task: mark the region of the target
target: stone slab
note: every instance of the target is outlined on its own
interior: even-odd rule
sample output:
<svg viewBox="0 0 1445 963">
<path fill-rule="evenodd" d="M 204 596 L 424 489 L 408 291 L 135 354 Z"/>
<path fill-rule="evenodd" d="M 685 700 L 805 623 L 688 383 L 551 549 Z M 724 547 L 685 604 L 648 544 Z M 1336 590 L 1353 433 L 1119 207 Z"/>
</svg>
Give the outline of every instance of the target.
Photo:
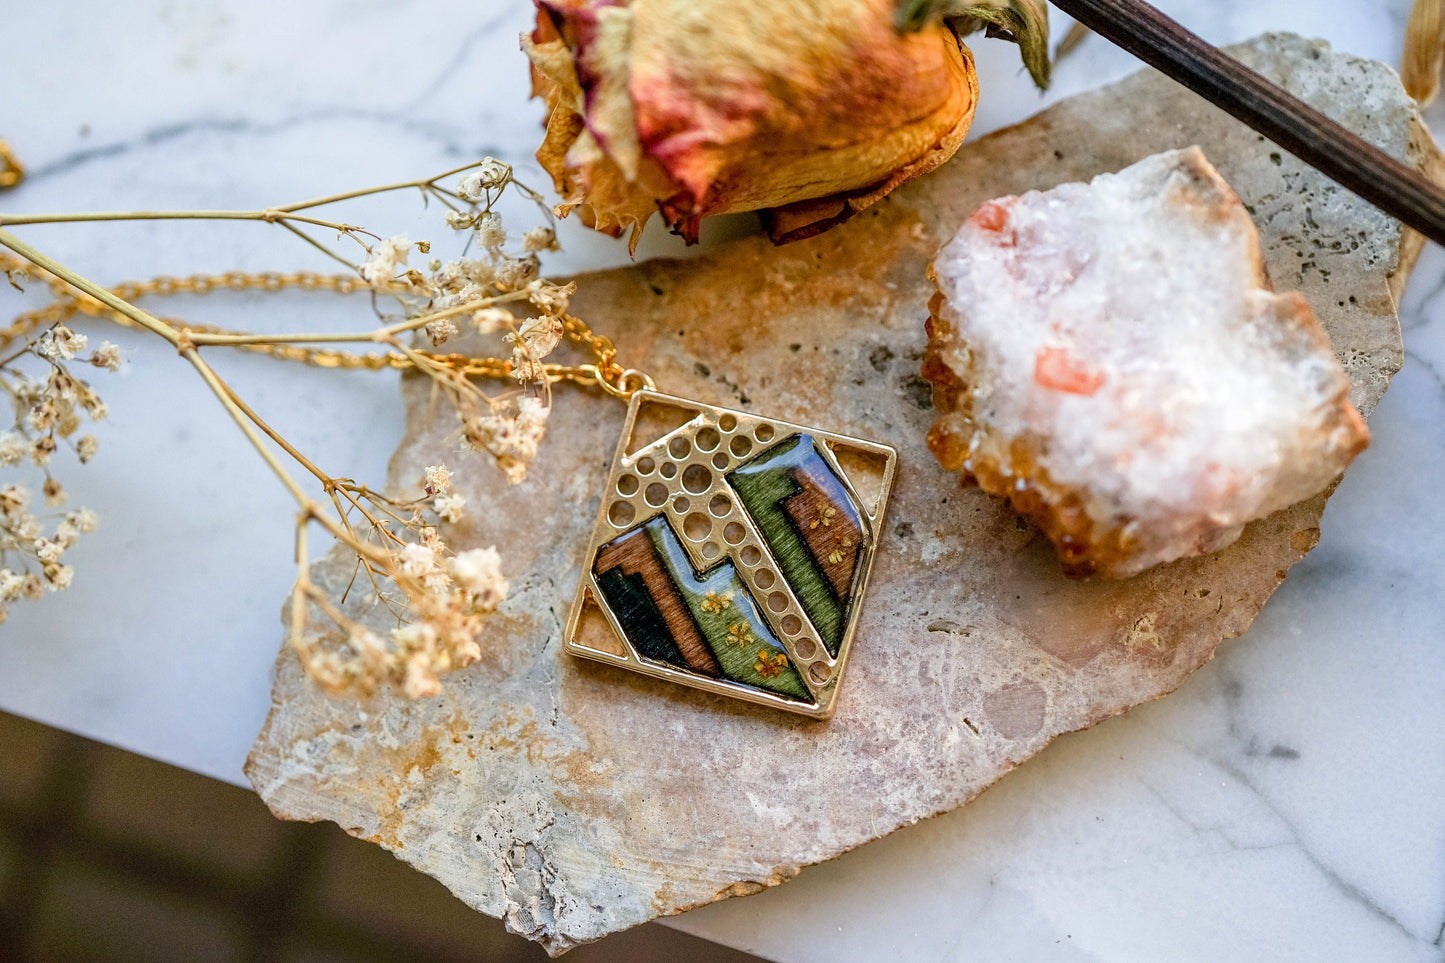
<svg viewBox="0 0 1445 963">
<path fill-rule="evenodd" d="M 282 651 L 269 715 L 246 772 L 279 817 L 333 820 L 444 882 L 460 898 L 556 952 L 661 915 L 761 889 L 900 827 L 962 805 L 1053 739 L 1173 691 L 1227 639 L 1241 634 L 1293 565 L 1319 541 L 1324 494 L 1254 524 L 1224 553 L 1172 564 L 1119 583 L 1078 583 L 1063 578 L 1045 540 L 998 502 L 941 471 L 923 443 L 933 412 L 917 370 L 930 291 L 923 269 L 935 250 L 983 199 L 1114 171 L 1156 151 L 1199 144 L 1252 210 L 1275 286 L 1306 293 L 1353 379 L 1353 402 L 1368 414 L 1403 360 L 1394 300 L 1419 248 L 1418 238 L 1189 93 L 1148 70 L 1114 86 L 1068 100 L 1020 125 L 966 146 L 948 165 L 831 233 L 780 249 L 747 237 L 697 261 L 658 261 L 582 277 L 573 310 L 618 342 L 623 362 L 647 369 L 667 391 L 890 443 L 900 450 L 899 478 L 838 710 L 831 723 L 807 721 L 565 656 L 560 635 L 624 410 L 598 395 L 558 388 L 549 438 L 526 483 L 509 489 L 488 460 L 457 453 L 452 423 L 434 414 L 425 383 L 406 381 L 409 434 L 392 462 L 391 483 L 408 487 L 426 464 L 451 464 L 473 511 L 450 539 L 458 548 L 498 544 L 514 591 L 490 625 L 483 658 L 423 703 L 382 696 L 362 705 L 325 699 Z M 1280 34 L 1235 48 L 1237 54 L 1395 155 L 1434 172 L 1439 160 L 1390 67 L 1331 52 L 1327 46 Z M 336 556 L 317 564 L 317 580 L 340 591 L 350 567 Z"/>
</svg>

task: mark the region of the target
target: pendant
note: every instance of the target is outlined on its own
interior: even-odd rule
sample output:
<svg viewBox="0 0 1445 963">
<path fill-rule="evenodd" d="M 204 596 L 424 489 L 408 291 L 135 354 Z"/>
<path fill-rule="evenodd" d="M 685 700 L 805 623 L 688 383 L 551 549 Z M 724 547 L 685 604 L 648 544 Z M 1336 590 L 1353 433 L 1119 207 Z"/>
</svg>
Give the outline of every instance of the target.
<svg viewBox="0 0 1445 963">
<path fill-rule="evenodd" d="M 641 389 L 632 396 L 564 633 L 564 645 L 570 653 L 715 693 L 820 719 L 831 717 L 854 635 L 896 467 L 897 453 L 889 446 Z"/>
</svg>

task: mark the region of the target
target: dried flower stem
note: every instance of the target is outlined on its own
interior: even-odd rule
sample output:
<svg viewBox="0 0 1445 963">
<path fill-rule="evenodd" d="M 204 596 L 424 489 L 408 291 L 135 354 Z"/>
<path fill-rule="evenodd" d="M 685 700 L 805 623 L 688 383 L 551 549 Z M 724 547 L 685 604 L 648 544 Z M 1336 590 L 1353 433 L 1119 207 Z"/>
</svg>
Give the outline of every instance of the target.
<svg viewBox="0 0 1445 963">
<path fill-rule="evenodd" d="M 551 215 L 541 195 L 513 181 L 510 166 L 487 159 L 429 178 L 355 190 L 259 211 L 178 211 L 0 216 L 0 224 L 169 219 L 255 220 L 278 224 L 354 270 L 356 277 L 325 277 L 307 273 L 159 278 L 106 290 L 0 228 L 0 242 L 24 261 L 0 260 L 11 281 L 44 276 L 56 301 L 0 330 L 0 345 L 49 329 L 20 352 L 73 359 L 86 342 L 63 325 L 78 312 L 138 327 L 165 339 L 192 366 L 300 508 L 296 520 L 296 575 L 289 638 L 308 673 L 332 693 L 367 693 L 390 681 L 411 697 L 435 693 L 441 674 L 476 660 L 481 622 L 506 597 L 507 585 L 494 547 L 452 553 L 435 526 L 460 520 L 467 499 L 451 489 L 446 466 L 428 466 L 420 497 L 394 499 L 353 481 L 328 475 L 247 404 L 201 356 L 206 347 L 242 348 L 325 367 L 412 368 L 429 379 L 461 416 L 464 446 L 491 454 L 510 481 L 521 481 L 545 431 L 551 380 L 595 384 L 620 397 L 649 380 L 616 364 L 613 344 L 565 312 L 576 285 L 555 285 L 541 279 L 538 252 L 557 248 Z M 131 303 L 140 296 L 232 289 L 282 290 L 291 286 L 395 295 L 407 315 L 428 306 L 435 310 L 363 332 L 272 334 L 226 331 L 158 317 Z M 400 235 L 384 239 L 354 226 L 297 213 L 311 208 L 397 189 L 416 189 L 445 206 L 448 228 L 468 231 L 484 250 L 478 257 L 431 263 L 429 276 L 406 265 L 412 249 L 429 254 L 431 245 Z M 364 569 L 376 598 L 397 619 L 388 641 L 341 609 L 309 576 L 308 529 L 314 521 L 357 558 L 352 583 Z M 511 359 L 422 352 L 401 340 L 408 332 L 423 332 L 435 347 L 461 332 L 456 320 L 465 316 L 478 333 L 507 333 Z M 540 207 L 548 223 L 523 234 L 521 253 L 505 253 L 507 233 L 492 206 L 510 186 Z M 336 229 L 366 248 L 367 261 L 358 268 L 298 227 L 306 224 Z M 545 363 L 545 357 L 566 339 L 592 351 L 597 363 L 568 366 Z M 56 565 L 59 549 L 42 540 L 34 544 L 53 588 L 69 584 L 69 568 Z M 53 411 L 19 396 L 0 378 L 21 411 L 33 405 L 35 424 L 51 425 L 70 403 L 59 401 Z M 392 351 L 362 356 L 303 344 L 382 343 Z M 345 634 L 343 639 L 306 633 L 310 609 L 320 612 Z M 517 378 L 520 388 L 492 398 L 472 378 Z M 36 594 L 38 583 L 0 571 L 0 592 Z M 320 483 L 325 498 L 313 499 L 284 462 L 283 454 Z M 106 342 L 87 361 L 112 371 L 120 365 L 118 350 Z M 23 431 L 5 444 L 12 465 L 28 443 Z M 6 512 L 19 519 L 29 496 L 17 489 Z M 521 320 L 499 306 L 526 302 L 536 314 Z M 476 168 L 452 192 L 436 181 Z M 63 390 L 89 392 L 56 365 Z M 73 513 L 65 539 L 94 521 Z M 85 403 L 93 417 L 103 417 L 104 406 L 90 392 Z M 95 450 L 89 435 L 76 446 L 82 462 Z M 46 436 L 37 463 L 55 449 L 55 437 Z M 60 485 L 47 482 L 46 498 L 61 497 Z"/>
<path fill-rule="evenodd" d="M 105 289 L 45 255 L 8 232 L 0 228 L 0 244 L 121 314 L 137 325 L 158 335 L 177 347 L 179 352 L 198 372 L 269 467 L 300 505 L 304 516 L 321 524 L 335 537 L 363 555 L 381 556 L 371 548 L 350 538 L 342 527 L 330 519 L 322 506 L 310 498 L 275 456 L 257 432 L 257 427 L 266 424 L 248 408 L 243 408 L 229 387 L 200 356 L 195 346 L 187 340 L 185 334 L 150 314 L 118 298 Z M 326 483 L 331 480 L 267 426 L 265 430 L 295 458 Z"/>
</svg>

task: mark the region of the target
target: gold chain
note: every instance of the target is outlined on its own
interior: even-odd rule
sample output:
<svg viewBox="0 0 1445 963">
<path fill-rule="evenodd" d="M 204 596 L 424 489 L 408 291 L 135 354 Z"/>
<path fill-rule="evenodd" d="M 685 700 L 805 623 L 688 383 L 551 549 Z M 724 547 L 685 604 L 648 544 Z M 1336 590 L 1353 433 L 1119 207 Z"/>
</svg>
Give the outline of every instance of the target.
<svg viewBox="0 0 1445 963">
<path fill-rule="evenodd" d="M 218 289 L 277 292 L 290 289 L 333 291 L 342 295 L 369 289 L 356 275 L 301 272 L 284 273 L 247 273 L 241 272 L 183 277 L 159 276 L 150 280 L 127 282 L 110 289 L 119 299 L 132 303 L 141 297 L 186 294 L 204 295 Z M 639 370 L 622 367 L 616 360 L 617 349 L 608 337 L 595 335 L 583 320 L 564 314 L 563 327 L 567 339 L 591 351 L 596 363 L 579 365 L 543 364 L 548 381 L 601 387 L 607 394 L 625 399 L 641 388 L 654 387 L 651 378 Z M 77 314 L 105 318 L 127 327 L 136 327 L 129 318 L 53 276 L 45 276 L 54 300 L 44 308 L 20 314 L 11 324 L 0 329 L 0 350 L 45 328 L 65 322 Z M 415 363 L 401 352 L 376 352 L 362 353 L 289 344 L 243 344 L 237 348 L 319 368 L 380 370 L 412 368 Z M 421 357 L 468 377 L 511 378 L 515 367 L 510 359 L 418 352 Z M 0 138 L 0 191 L 14 188 L 25 178 L 25 171 L 6 141 Z M 0 273 L 25 279 L 37 273 L 32 264 L 0 251 Z M 240 334 L 214 326 L 189 324 L 179 319 L 164 318 L 172 327 L 208 334 Z"/>
<path fill-rule="evenodd" d="M 371 289 L 355 275 L 302 272 L 230 273 L 181 277 L 160 276 L 149 280 L 122 283 L 110 290 L 120 299 L 132 303 L 144 296 L 203 295 L 219 289 L 237 291 L 260 290 L 272 293 L 290 289 L 331 291 L 342 295 Z M 609 338 L 594 334 L 583 320 L 565 314 L 562 324 L 567 339 L 591 351 L 596 363 L 579 365 L 544 364 L 547 380 L 598 386 L 614 397 L 627 398 L 638 389 L 652 386 L 651 378 L 639 371 L 622 367 L 616 360 L 617 350 Z M 46 276 L 54 301 L 42 308 L 20 314 L 11 324 L 0 329 L 0 352 L 17 341 L 80 314 L 107 319 L 128 327 L 136 326 L 129 318 L 52 276 Z M 287 344 L 244 344 L 235 347 L 287 361 L 323 368 L 357 370 L 408 369 L 414 362 L 401 352 L 358 352 Z M 468 377 L 511 378 L 515 367 L 510 359 L 418 352 L 423 358 Z M 27 262 L 0 252 L 0 271 L 26 277 L 38 272 Z M 193 324 L 174 318 L 162 318 L 166 323 L 198 333 L 237 334 L 217 326 Z"/>
</svg>

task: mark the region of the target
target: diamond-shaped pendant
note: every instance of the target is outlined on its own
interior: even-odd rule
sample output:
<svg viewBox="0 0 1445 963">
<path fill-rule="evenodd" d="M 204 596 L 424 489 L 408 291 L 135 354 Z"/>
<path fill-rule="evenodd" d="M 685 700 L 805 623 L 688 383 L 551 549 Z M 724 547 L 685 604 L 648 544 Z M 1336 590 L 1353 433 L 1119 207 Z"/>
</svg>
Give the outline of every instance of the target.
<svg viewBox="0 0 1445 963">
<path fill-rule="evenodd" d="M 889 446 L 641 389 L 633 395 L 565 631 L 565 646 L 574 654 L 698 688 L 818 718 L 832 714 L 857 623 L 896 466 L 897 453 Z"/>
</svg>

